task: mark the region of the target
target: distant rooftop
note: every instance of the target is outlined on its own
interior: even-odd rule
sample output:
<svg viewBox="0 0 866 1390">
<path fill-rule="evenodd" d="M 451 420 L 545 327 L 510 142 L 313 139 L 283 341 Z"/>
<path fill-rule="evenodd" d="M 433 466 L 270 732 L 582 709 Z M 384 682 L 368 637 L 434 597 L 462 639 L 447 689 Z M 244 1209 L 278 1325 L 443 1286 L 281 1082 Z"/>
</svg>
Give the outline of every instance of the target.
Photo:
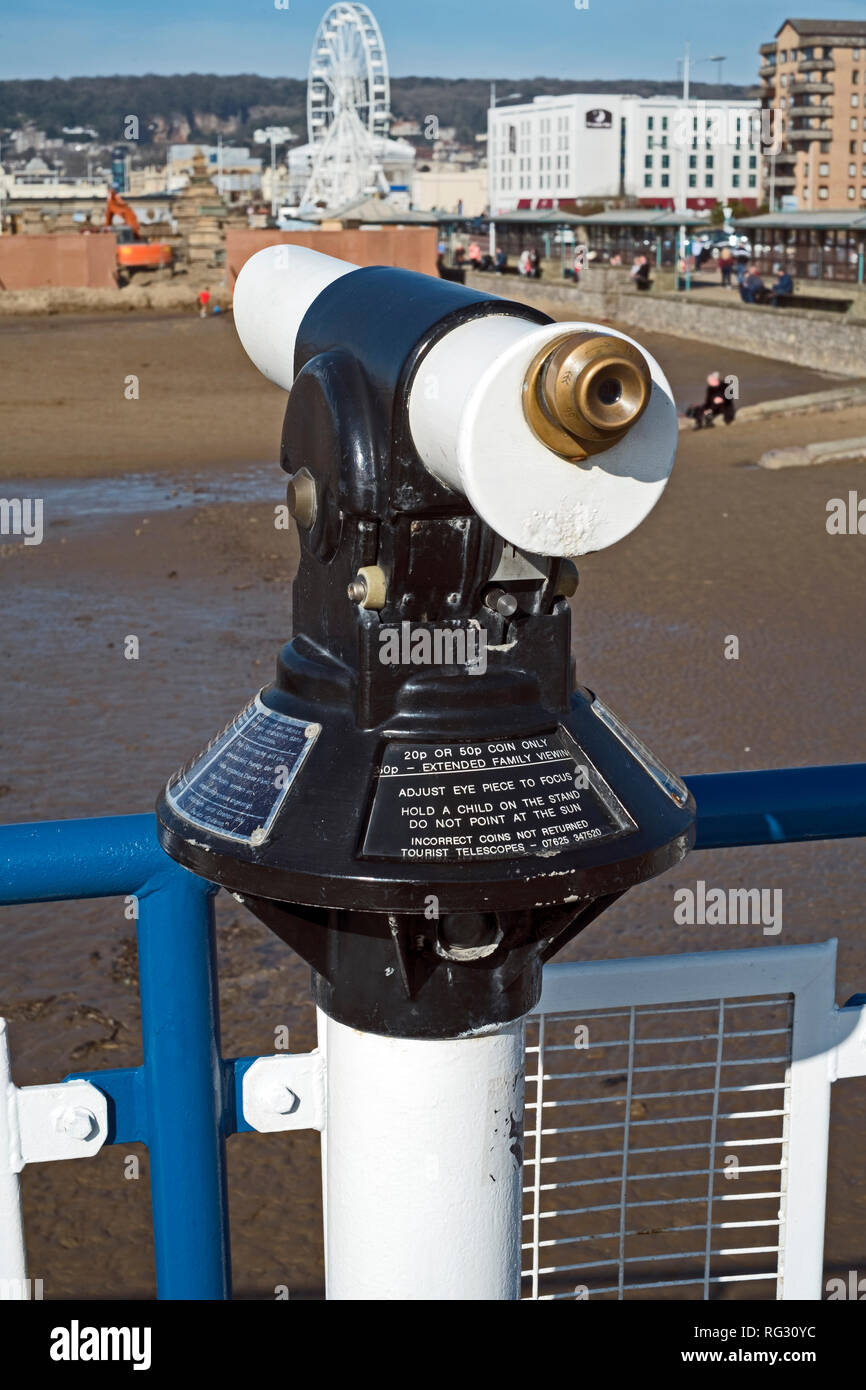
<svg viewBox="0 0 866 1390">
<path fill-rule="evenodd" d="M 384 199 L 370 197 L 334 210 L 318 210 L 315 215 L 318 221 L 342 220 L 377 225 L 383 224 L 406 225 L 435 225 L 438 219 L 436 213 L 402 209 Z"/>
<path fill-rule="evenodd" d="M 866 38 L 866 20 L 836 20 L 802 19 L 793 18 L 785 20 L 776 32 L 777 36 L 788 23 L 803 37 L 817 37 L 821 36 L 838 37 Z"/>
</svg>

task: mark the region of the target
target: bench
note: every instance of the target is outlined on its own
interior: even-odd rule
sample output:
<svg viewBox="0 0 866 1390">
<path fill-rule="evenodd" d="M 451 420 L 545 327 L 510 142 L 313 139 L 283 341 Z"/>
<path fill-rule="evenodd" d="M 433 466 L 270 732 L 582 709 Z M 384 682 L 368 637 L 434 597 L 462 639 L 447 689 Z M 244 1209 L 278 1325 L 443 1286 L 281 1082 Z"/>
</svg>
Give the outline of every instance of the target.
<svg viewBox="0 0 866 1390">
<path fill-rule="evenodd" d="M 777 302 L 777 307 L 788 307 L 837 313 L 846 313 L 854 302 L 850 299 L 846 299 L 826 297 L 814 295 L 795 293 L 788 295 L 778 295 Z"/>
</svg>

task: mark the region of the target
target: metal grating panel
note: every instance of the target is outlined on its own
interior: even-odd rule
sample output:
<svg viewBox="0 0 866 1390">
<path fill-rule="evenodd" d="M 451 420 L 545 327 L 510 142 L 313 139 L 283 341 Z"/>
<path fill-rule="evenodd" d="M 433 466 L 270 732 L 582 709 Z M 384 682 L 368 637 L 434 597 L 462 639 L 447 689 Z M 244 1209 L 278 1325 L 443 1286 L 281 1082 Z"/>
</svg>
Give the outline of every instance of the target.
<svg viewBox="0 0 866 1390">
<path fill-rule="evenodd" d="M 749 1283 L 748 1297 L 776 1297 L 786 1182 L 793 1014 L 791 995 L 655 1006 L 639 1006 L 533 1016 L 527 1030 L 526 1179 L 524 1199 L 524 1296 L 532 1299 L 672 1297 L 702 1299 L 717 1297 L 719 1284 Z"/>
</svg>

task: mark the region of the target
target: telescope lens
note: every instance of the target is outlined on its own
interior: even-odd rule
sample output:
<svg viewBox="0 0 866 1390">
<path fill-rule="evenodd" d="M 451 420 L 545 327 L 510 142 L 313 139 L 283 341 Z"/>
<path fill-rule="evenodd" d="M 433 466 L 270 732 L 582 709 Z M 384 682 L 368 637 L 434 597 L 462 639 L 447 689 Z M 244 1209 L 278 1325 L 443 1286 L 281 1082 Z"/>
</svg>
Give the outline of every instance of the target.
<svg viewBox="0 0 866 1390">
<path fill-rule="evenodd" d="M 622 382 L 615 378 L 609 378 L 601 382 L 598 388 L 598 395 L 600 403 L 605 406 L 609 406 L 615 404 L 622 397 Z"/>
</svg>

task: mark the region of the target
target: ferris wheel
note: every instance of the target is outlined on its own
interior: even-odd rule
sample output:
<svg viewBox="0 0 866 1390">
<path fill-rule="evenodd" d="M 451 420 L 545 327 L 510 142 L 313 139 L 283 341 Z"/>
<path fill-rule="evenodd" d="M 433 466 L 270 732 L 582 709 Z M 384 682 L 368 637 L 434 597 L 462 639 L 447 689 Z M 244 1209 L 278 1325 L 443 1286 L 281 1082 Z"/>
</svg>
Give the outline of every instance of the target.
<svg viewBox="0 0 866 1390">
<path fill-rule="evenodd" d="M 367 189 L 383 185 L 383 175 L 377 159 L 377 144 L 387 137 L 391 119 L 389 77 L 384 43 L 377 21 L 365 4 L 341 2 L 330 7 L 320 22 L 311 53 L 307 98 L 308 138 L 312 151 L 312 172 L 301 204 L 334 207 L 361 196 Z"/>
</svg>

